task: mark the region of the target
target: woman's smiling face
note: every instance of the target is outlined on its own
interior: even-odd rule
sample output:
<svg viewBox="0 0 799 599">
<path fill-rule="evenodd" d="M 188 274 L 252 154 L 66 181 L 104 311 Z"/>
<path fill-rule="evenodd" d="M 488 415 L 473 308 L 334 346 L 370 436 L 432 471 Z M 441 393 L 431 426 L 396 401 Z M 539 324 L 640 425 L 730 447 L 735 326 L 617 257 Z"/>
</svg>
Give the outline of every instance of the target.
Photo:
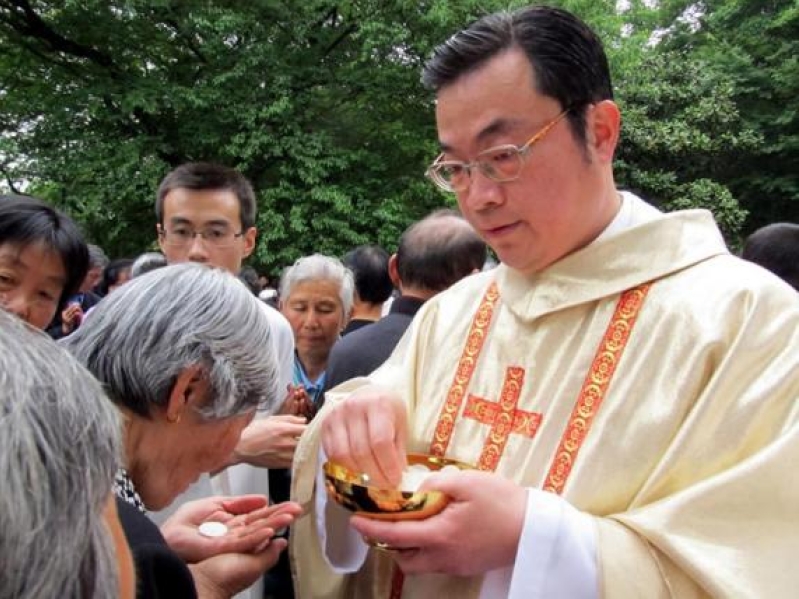
<svg viewBox="0 0 799 599">
<path fill-rule="evenodd" d="M 59 254 L 42 243 L 33 243 L 28 245 L 5 244 L 0 247 L 0 307 L 14 314 L 36 328 L 43 329 L 51 322 L 56 313 L 66 281 L 66 269 Z"/>
</svg>

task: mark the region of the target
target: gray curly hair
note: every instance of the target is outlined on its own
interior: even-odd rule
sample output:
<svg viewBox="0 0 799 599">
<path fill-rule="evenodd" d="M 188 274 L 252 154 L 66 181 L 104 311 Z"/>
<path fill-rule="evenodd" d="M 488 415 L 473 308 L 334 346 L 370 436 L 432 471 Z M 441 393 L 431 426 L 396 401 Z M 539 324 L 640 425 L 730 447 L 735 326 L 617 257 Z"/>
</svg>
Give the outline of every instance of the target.
<svg viewBox="0 0 799 599">
<path fill-rule="evenodd" d="M 46 336 L 0 310 L 0 469 L 3 479 L 0 489 L 0 552 L 2 567 L 0 579 L 0 597 L 29 598 L 49 597 L 88 598 L 118 596 L 118 571 L 112 541 L 102 514 L 109 499 L 114 474 L 121 462 L 121 421 L 118 412 L 104 395 L 100 386 L 82 366 Z"/>
</svg>

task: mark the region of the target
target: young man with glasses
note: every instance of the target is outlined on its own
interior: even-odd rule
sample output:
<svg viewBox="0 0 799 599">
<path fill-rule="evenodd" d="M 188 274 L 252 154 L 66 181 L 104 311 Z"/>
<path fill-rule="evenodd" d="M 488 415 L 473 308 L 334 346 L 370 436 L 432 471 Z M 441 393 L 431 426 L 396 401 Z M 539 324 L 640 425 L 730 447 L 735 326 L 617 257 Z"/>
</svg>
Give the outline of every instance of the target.
<svg viewBox="0 0 799 599">
<path fill-rule="evenodd" d="M 442 153 L 427 173 L 440 188 L 454 193 L 464 216 L 495 251 L 502 264 L 492 271 L 470 277 L 425 303 L 392 357 L 367 379 L 327 393 L 327 403 L 297 449 L 293 499 L 313 506 L 312 514 L 295 525 L 292 551 L 299 597 L 462 598 L 793 597 L 799 575 L 783 567 L 799 537 L 799 485 L 789 472 L 799 455 L 799 308 L 794 291 L 768 273 L 730 255 L 709 212 L 695 210 L 664 215 L 630 193 L 617 191 L 611 165 L 621 126 L 604 52 L 594 33 L 570 13 L 547 7 L 533 7 L 483 18 L 438 48 L 424 70 L 424 82 L 436 92 L 436 119 Z M 391 522 L 344 516 L 326 501 L 317 477 L 319 454 L 368 476 L 376 487 L 395 487 L 400 481 L 407 451 L 428 453 L 472 464 L 476 471 L 432 475 L 422 488 L 439 490 L 451 498 L 443 511 L 424 520 Z"/>
<path fill-rule="evenodd" d="M 189 261 L 202 263 L 238 274 L 244 261 L 254 250 L 257 232 L 255 225 L 257 206 L 254 191 L 245 177 L 234 169 L 211 163 L 187 163 L 170 172 L 163 180 L 158 188 L 155 207 L 159 245 L 169 264 Z M 268 468 L 290 468 L 297 440 L 305 429 L 305 418 L 290 413 L 275 416 L 260 415 L 245 429 L 227 469 L 211 479 L 204 477 L 171 506 L 170 510 L 160 513 L 156 519 L 160 521 L 185 501 L 213 494 L 268 494 Z M 294 356 L 293 332 L 287 320 L 275 309 L 263 302 L 263 310 L 269 318 L 271 338 L 278 361 L 279 380 L 273 392 L 281 399 L 287 398 L 293 374 Z M 261 583 L 250 589 L 250 597 L 261 599 Z"/>
</svg>

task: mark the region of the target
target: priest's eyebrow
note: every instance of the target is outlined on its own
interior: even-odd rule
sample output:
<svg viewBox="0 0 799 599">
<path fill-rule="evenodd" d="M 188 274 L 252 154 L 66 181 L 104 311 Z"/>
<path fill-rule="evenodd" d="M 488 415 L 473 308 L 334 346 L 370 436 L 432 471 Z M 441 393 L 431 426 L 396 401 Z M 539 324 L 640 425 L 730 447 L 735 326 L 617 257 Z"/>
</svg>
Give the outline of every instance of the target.
<svg viewBox="0 0 799 599">
<path fill-rule="evenodd" d="M 477 134 L 476 139 L 478 144 L 484 142 L 488 139 L 496 136 L 505 134 L 518 128 L 525 123 L 523 120 L 518 118 L 509 118 L 501 117 L 494 120 L 485 127 Z M 442 154 L 453 150 L 452 146 L 440 140 L 439 141 L 439 147 Z"/>
</svg>

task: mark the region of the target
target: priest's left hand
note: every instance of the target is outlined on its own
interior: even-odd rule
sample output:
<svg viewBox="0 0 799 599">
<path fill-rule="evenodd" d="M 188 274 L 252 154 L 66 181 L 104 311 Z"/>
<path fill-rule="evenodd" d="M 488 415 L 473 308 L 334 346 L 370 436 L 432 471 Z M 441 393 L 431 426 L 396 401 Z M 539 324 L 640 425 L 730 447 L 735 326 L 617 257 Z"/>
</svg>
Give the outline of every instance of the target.
<svg viewBox="0 0 799 599">
<path fill-rule="evenodd" d="M 441 513 L 424 520 L 396 522 L 377 521 L 361 517 L 352 517 L 351 524 L 364 537 L 401 549 L 393 555 L 401 569 L 407 574 L 437 572 L 460 576 L 478 575 L 493 569 L 509 566 L 514 563 L 523 526 L 527 502 L 527 490 L 513 482 L 495 474 L 473 471 L 431 475 L 419 490 L 439 490 L 450 496 L 451 501 Z"/>
</svg>

